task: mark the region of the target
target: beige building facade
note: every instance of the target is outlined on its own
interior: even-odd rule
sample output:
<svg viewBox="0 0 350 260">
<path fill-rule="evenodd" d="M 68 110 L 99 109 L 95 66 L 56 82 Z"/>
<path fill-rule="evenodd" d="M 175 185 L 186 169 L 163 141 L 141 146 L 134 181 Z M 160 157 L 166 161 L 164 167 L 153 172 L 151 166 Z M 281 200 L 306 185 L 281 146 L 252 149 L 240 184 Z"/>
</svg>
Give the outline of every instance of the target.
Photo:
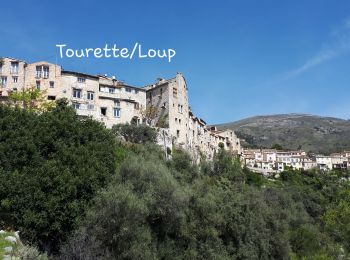
<svg viewBox="0 0 350 260">
<path fill-rule="evenodd" d="M 37 62 L 26 64 L 24 76 L 25 82 L 24 87 L 27 88 L 35 87 L 41 90 L 46 95 L 48 100 L 54 100 L 60 96 L 59 90 L 61 90 L 61 66 L 60 66 L 43 61 Z"/>
<path fill-rule="evenodd" d="M 29 63 L 13 58 L 2 58 L 0 65 L 0 96 L 7 97 L 11 92 L 33 87 L 43 91 L 45 97 L 49 100 L 55 100 L 61 98 L 66 98 L 77 112 L 78 115 L 83 116 L 90 117 L 102 122 L 109 128 L 118 123 L 129 123 L 133 121 L 140 124 L 142 121 L 142 111 L 146 105 L 146 89 L 128 86 L 114 78 L 110 78 L 104 75 L 92 75 L 76 72 L 63 70 L 61 66 L 44 61 Z"/>
<path fill-rule="evenodd" d="M 142 110 L 145 109 L 146 92 L 144 89 L 128 86 L 114 78 L 110 78 L 106 76 L 97 75 L 97 76 L 63 70 L 61 78 L 62 82 L 63 97 L 67 98 L 80 116 L 92 117 L 94 119 L 102 122 L 109 128 L 116 124 L 136 122 L 137 124 L 142 122 Z"/>
<path fill-rule="evenodd" d="M 16 59 L 10 58 L 5 57 L 0 60 L 0 96 L 5 96 L 6 98 L 10 92 L 19 90 L 23 88 L 24 87 L 25 77 L 25 70 L 27 65 L 24 61 Z"/>
</svg>

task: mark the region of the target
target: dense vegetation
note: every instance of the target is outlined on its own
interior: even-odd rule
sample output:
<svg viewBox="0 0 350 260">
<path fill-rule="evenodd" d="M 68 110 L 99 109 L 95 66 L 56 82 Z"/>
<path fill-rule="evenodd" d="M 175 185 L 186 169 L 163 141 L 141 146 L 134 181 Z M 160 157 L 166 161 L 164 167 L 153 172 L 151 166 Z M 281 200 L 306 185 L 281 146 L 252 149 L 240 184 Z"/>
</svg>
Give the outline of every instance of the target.
<svg viewBox="0 0 350 260">
<path fill-rule="evenodd" d="M 288 171 L 281 173 L 279 178 L 268 179 L 241 167 L 239 161 L 221 149 L 212 161 L 193 165 L 189 156 L 184 151 L 174 150 L 170 160 L 164 160 L 163 152 L 154 143 L 156 130 L 131 125 L 117 126 L 110 131 L 99 123 L 89 119 L 79 119 L 71 108 L 61 101 L 56 107 L 39 114 L 32 111 L 0 107 L 0 220 L 3 227 L 19 229 L 22 238 L 26 243 L 36 246 L 58 259 L 289 259 L 337 259 L 341 256 L 347 256 L 350 249 L 350 190 L 347 172 L 332 172 L 328 174 L 315 171 L 311 172 Z"/>
<path fill-rule="evenodd" d="M 13 226 L 21 230 L 21 234 L 28 240 L 39 244 L 45 250 L 57 250 L 59 244 L 71 230 L 75 228 L 78 218 L 83 215 L 86 206 L 98 190 L 106 185 L 109 178 L 115 170 L 115 155 L 114 138 L 102 125 L 92 120 L 79 120 L 74 111 L 61 102 L 52 110 L 39 115 L 29 110 L 14 109 L 0 106 L 0 176 L 1 222 L 6 225 Z"/>
</svg>

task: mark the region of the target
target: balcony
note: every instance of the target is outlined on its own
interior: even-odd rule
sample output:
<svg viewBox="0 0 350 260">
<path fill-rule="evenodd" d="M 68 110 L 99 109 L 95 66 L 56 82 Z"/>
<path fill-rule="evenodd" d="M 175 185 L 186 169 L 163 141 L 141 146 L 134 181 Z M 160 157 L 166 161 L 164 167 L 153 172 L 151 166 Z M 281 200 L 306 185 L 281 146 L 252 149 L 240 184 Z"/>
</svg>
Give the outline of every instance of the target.
<svg viewBox="0 0 350 260">
<path fill-rule="evenodd" d="M 120 97 L 120 92 L 111 92 L 101 91 L 101 89 L 98 93 L 99 97 L 113 98 L 111 99 L 115 98 L 116 99 Z"/>
<path fill-rule="evenodd" d="M 76 111 L 77 115 L 85 117 L 93 116 L 93 114 L 94 114 L 96 110 L 95 109 L 91 110 L 86 109 L 82 108 L 78 109 L 76 109 Z"/>
</svg>

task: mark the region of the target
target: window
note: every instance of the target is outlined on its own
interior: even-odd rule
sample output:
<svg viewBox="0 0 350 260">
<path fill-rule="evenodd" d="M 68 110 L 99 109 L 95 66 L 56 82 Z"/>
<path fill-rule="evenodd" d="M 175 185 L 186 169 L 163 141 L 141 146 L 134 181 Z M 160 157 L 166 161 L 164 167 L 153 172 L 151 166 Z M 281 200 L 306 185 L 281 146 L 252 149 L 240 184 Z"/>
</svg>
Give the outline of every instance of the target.
<svg viewBox="0 0 350 260">
<path fill-rule="evenodd" d="M 54 88 L 54 81 L 50 81 L 49 84 L 50 88 Z"/>
<path fill-rule="evenodd" d="M 82 77 L 78 77 L 78 83 L 85 83 L 86 79 Z"/>
<path fill-rule="evenodd" d="M 88 110 L 93 110 L 94 109 L 94 105 L 92 104 L 88 104 L 88 107 L 87 105 Z"/>
<path fill-rule="evenodd" d="M 101 115 L 106 116 L 107 114 L 107 108 L 105 107 L 101 107 Z"/>
<path fill-rule="evenodd" d="M 139 91 L 135 89 L 134 91 L 136 95 L 137 94 L 138 94 Z"/>
<path fill-rule="evenodd" d="M 131 88 L 125 88 L 125 91 L 131 93 Z"/>
<path fill-rule="evenodd" d="M 48 96 L 48 100 L 56 100 L 56 96 Z"/>
<path fill-rule="evenodd" d="M 181 136 L 180 135 L 180 130 L 177 130 L 177 137 Z"/>
<path fill-rule="evenodd" d="M 183 113 L 183 105 L 178 105 L 178 111 L 179 113 Z"/>
<path fill-rule="evenodd" d="M 17 62 L 11 62 L 11 66 L 10 71 L 11 74 L 18 74 L 19 63 Z"/>
<path fill-rule="evenodd" d="M 139 103 L 135 102 L 137 103 L 134 103 L 134 109 L 139 110 Z"/>
<path fill-rule="evenodd" d="M 7 77 L 6 76 L 2 76 L 1 79 L 1 83 L 0 81 L 1 85 L 1 86 L 5 87 L 7 84 Z"/>
<path fill-rule="evenodd" d="M 42 72 L 42 66 L 36 66 L 36 78 L 41 78 Z"/>
<path fill-rule="evenodd" d="M 115 88 L 109 88 L 109 93 L 113 93 L 111 94 L 115 93 Z"/>
<path fill-rule="evenodd" d="M 77 110 L 78 109 L 80 109 L 80 104 L 78 103 L 72 103 L 72 107 Z"/>
<path fill-rule="evenodd" d="M 173 88 L 173 96 L 176 97 L 177 97 L 177 88 Z"/>
<path fill-rule="evenodd" d="M 40 89 L 40 81 L 36 81 L 36 87 L 39 91 Z"/>
<path fill-rule="evenodd" d="M 13 83 L 17 83 L 18 81 L 18 77 L 16 76 L 11 77 L 13 78 Z"/>
<path fill-rule="evenodd" d="M 163 92 L 163 88 L 160 88 L 160 94 L 162 97 Z"/>
<path fill-rule="evenodd" d="M 49 67 L 47 66 L 43 66 L 43 78 L 49 78 Z"/>
<path fill-rule="evenodd" d="M 115 108 L 116 107 L 120 107 L 120 100 L 115 100 L 114 103 Z"/>
<path fill-rule="evenodd" d="M 121 109 L 119 108 L 113 108 L 113 115 L 114 117 L 118 117 L 119 118 L 121 113 Z"/>
<path fill-rule="evenodd" d="M 73 97 L 76 98 L 81 98 L 81 90 L 79 89 L 73 89 Z"/>
<path fill-rule="evenodd" d="M 87 99 L 90 100 L 94 100 L 94 92 L 90 91 L 88 91 L 87 94 Z"/>
<path fill-rule="evenodd" d="M 41 78 L 41 77 L 45 78 L 49 78 L 49 67 L 47 66 L 36 66 L 36 78 Z"/>
</svg>

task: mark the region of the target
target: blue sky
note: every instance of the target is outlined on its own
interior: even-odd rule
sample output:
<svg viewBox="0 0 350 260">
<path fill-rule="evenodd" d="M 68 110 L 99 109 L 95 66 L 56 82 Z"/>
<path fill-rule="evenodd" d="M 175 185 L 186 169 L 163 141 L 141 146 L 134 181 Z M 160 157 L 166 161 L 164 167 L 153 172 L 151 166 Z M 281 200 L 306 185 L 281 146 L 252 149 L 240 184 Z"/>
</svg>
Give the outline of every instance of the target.
<svg viewBox="0 0 350 260">
<path fill-rule="evenodd" d="M 1 4 L 0 27 L 0 56 L 8 56 L 23 59 L 29 62 L 43 60 L 54 62 L 59 53 L 55 45 L 63 43 L 75 49 L 103 47 L 105 43 L 131 48 L 136 41 L 146 48 L 162 49 L 167 48 L 175 49 L 177 53 L 171 63 L 158 59 L 67 59 L 56 59 L 67 70 L 74 70 L 89 73 L 114 75 L 132 85 L 141 86 L 154 82 L 157 77 L 169 78 L 174 76 L 176 72 L 182 72 L 186 78 L 189 89 L 191 106 L 195 114 L 205 119 L 209 123 L 219 123 L 233 121 L 255 115 L 287 113 L 306 113 L 350 119 L 350 2 L 346 0 L 308 0 L 280 1 L 276 0 L 206 1 L 73 1 L 29 1 L 20 0 L 16 1 L 5 1 Z"/>
</svg>

